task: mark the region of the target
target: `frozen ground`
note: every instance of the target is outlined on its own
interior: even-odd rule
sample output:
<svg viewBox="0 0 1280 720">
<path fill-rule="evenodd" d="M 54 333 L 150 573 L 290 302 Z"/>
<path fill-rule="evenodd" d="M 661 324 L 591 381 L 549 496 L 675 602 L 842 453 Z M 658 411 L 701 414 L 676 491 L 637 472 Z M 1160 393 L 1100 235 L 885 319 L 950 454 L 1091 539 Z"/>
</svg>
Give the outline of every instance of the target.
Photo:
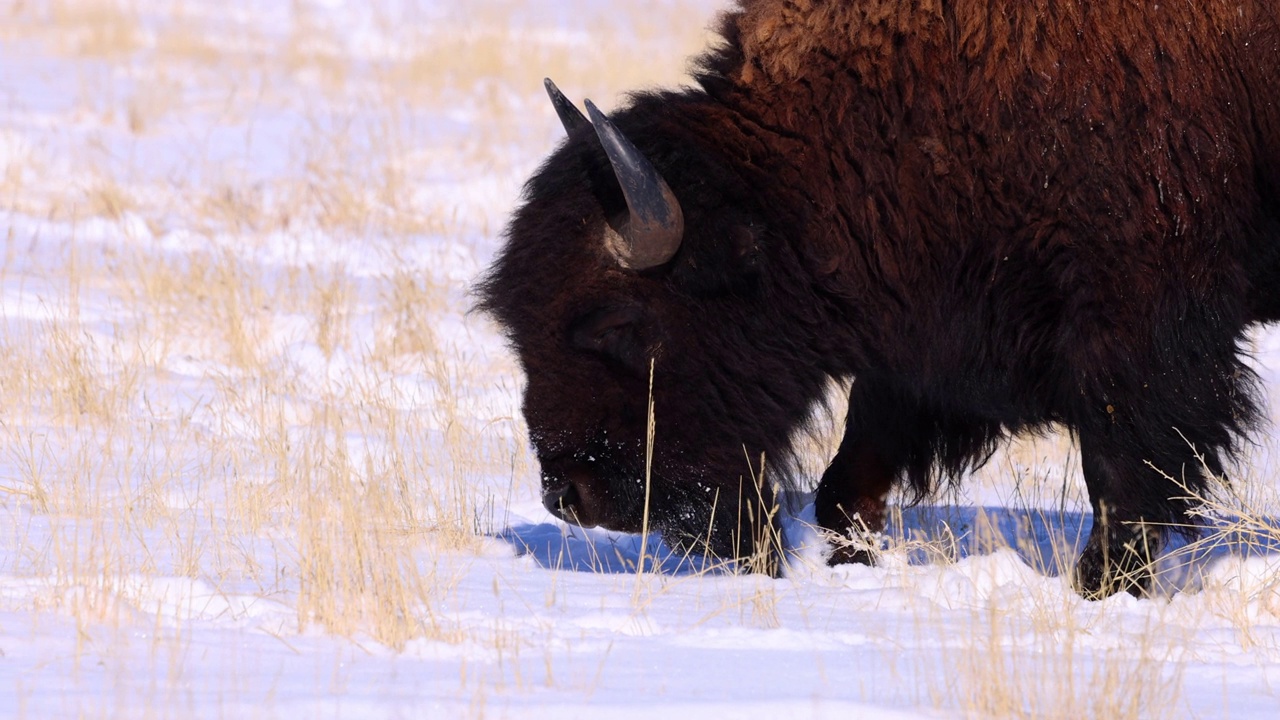
<svg viewBox="0 0 1280 720">
<path fill-rule="evenodd" d="M 520 184 L 561 132 L 540 88 L 541 76 L 607 104 L 630 86 L 675 82 L 717 4 L 713 0 L 435 3 L 65 2 L 0 3 L 0 715 L 18 717 L 416 718 L 421 717 L 1274 717 L 1280 685 L 1280 546 L 1273 427 L 1266 429 L 1219 508 L 1210 541 L 1172 553 L 1157 599 L 1082 602 L 1058 575 L 1088 521 L 1068 445 L 1058 437 L 1018 444 L 956 493 L 897 517 L 884 567 L 825 569 L 817 556 L 804 497 L 794 497 L 786 531 L 797 552 L 785 579 L 710 573 L 661 555 L 638 574 L 639 539 L 561 527 L 542 510 L 517 408 L 521 378 L 486 319 L 468 314 L 467 286 L 491 257 Z M 1261 374 L 1280 391 L 1280 335 L 1264 333 L 1255 344 Z M 814 438 L 813 468 L 820 467 L 831 438 Z"/>
</svg>

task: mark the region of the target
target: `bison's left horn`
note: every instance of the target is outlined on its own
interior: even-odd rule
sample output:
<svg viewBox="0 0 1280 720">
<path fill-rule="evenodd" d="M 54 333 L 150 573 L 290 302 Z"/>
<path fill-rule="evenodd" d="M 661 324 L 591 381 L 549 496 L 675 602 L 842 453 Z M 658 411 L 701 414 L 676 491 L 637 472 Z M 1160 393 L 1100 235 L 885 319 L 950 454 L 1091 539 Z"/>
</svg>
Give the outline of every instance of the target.
<svg viewBox="0 0 1280 720">
<path fill-rule="evenodd" d="M 578 128 L 588 124 L 588 120 L 582 113 L 557 87 L 549 78 L 544 78 L 544 87 L 553 104 L 555 110 L 567 134 L 571 134 Z"/>
<path fill-rule="evenodd" d="M 629 269 L 640 270 L 661 266 L 674 256 L 682 241 L 684 220 L 680 205 L 669 187 L 652 164 L 599 110 L 591 101 L 587 100 L 586 105 L 591 121 L 611 163 L 628 205 L 629 215 L 616 229 L 616 237 L 607 238 L 609 249 L 620 264 Z"/>
</svg>

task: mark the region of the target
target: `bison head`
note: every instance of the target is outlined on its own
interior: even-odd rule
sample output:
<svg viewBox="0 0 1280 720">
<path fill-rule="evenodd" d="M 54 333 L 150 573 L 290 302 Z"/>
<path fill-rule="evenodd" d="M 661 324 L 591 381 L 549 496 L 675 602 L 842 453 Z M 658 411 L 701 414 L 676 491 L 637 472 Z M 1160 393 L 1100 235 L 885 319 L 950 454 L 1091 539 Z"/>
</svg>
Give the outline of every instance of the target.
<svg viewBox="0 0 1280 720">
<path fill-rule="evenodd" d="M 548 81 L 547 86 L 569 136 L 526 185 L 524 201 L 507 227 L 506 243 L 480 286 L 480 307 L 500 321 L 527 375 L 523 411 L 541 468 L 545 506 L 569 523 L 635 533 L 644 526 L 648 486 L 649 525 L 674 546 L 727 558 L 759 557 L 773 525 L 773 489 L 762 478 L 762 457 L 773 470 L 788 468 L 791 435 L 807 421 L 813 401 L 823 395 L 830 372 L 816 337 L 818 305 L 790 250 L 783 228 L 799 232 L 799 220 L 786 215 L 758 167 L 739 161 L 708 132 L 706 113 L 688 112 L 682 95 L 639 96 L 611 121 L 588 101 L 589 121 Z M 650 402 L 657 422 L 652 445 L 647 436 Z"/>
</svg>

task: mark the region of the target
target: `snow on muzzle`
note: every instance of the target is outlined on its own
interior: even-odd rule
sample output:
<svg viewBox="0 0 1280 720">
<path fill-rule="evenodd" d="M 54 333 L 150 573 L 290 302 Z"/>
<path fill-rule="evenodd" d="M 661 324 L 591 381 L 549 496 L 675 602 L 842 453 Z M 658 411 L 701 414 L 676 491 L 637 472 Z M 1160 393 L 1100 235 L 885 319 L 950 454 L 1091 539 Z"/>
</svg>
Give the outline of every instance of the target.
<svg viewBox="0 0 1280 720">
<path fill-rule="evenodd" d="M 542 470 L 543 504 L 552 515 L 568 523 L 586 527 L 599 527 L 622 532 L 636 532 L 640 529 L 637 522 L 629 522 L 619 516 L 619 509 L 613 497 L 608 479 L 602 476 L 601 469 L 595 464 L 575 458 L 540 459 Z"/>
</svg>

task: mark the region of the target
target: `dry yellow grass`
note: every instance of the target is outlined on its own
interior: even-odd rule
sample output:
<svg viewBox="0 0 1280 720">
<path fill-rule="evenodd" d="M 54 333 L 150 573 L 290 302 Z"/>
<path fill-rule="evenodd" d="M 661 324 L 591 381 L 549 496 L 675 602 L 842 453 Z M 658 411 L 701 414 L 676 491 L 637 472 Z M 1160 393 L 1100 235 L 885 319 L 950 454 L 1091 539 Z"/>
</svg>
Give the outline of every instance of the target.
<svg viewBox="0 0 1280 720">
<path fill-rule="evenodd" d="M 702 43 L 701 23 L 672 30 L 653 22 L 639 3 L 602 12 L 590 35 L 616 36 L 621 22 L 635 34 L 622 44 L 525 30 L 504 21 L 520 3 L 480 1 L 430 18 L 373 11 L 377 44 L 366 47 L 304 3 L 291 6 L 284 34 L 257 24 L 248 9 L 189 3 L 68 0 L 12 3 L 0 10 L 0 36 L 52 57 L 83 77 L 49 87 L 71 93 L 71 113 L 87 128 L 49 144 L 25 141 L 0 170 L 0 209 L 42 220 L 21 239 L 7 228 L 6 256 L 26 251 L 18 243 L 62 243 L 49 267 L 26 267 L 23 276 L 48 278 L 47 287 L 27 294 L 44 307 L 30 317 L 10 317 L 0 343 L 3 458 L 19 473 L 0 484 L 11 510 L 49 518 L 49 546 L 15 561 L 14 572 L 56 578 L 45 597 L 90 622 L 104 620 L 133 577 L 172 574 L 251 583 L 267 596 L 292 595 L 299 623 L 346 635 L 365 634 L 397 648 L 413 637 L 453 637 L 433 614 L 455 581 L 433 558 L 476 552 L 480 531 L 492 530 L 492 498 L 475 492 L 477 478 L 497 472 L 527 479 L 529 463 L 516 417 L 475 418 L 471 396 L 495 370 L 439 338 L 438 321 L 465 312 L 467 298 L 440 276 L 406 269 L 367 281 L 353 276 L 341 261 L 276 265 L 254 259 L 273 245 L 319 234 L 393 258 L 409 252 L 422 236 L 493 230 L 501 221 L 491 210 L 421 193 L 418 179 L 441 170 L 478 178 L 513 163 L 509 143 L 553 132 L 554 119 L 540 94 L 543 73 L 604 101 L 638 83 L 676 80 L 686 54 Z M 205 149 L 210 126 L 250 124 L 265 113 L 294 117 L 283 166 L 264 179 Z M 433 116 L 461 100 L 477 114 L 465 145 L 435 146 L 418 136 Z M 323 361 L 360 369 L 356 376 L 319 378 L 281 352 L 282 336 L 318 349 Z M 155 178 L 135 152 L 147 147 L 180 148 L 170 178 Z M 421 377 L 432 389 L 426 407 L 397 393 L 405 376 Z M 84 241 L 80 229 L 100 227 L 126 242 Z M 248 547 L 264 537 L 275 547 L 265 555 Z M 81 317 L 86 301 L 106 316 Z M 439 435 L 431 451 L 414 443 Z M 121 82 L 100 82 L 102 68 Z M 177 143 L 147 145 L 162 136 Z"/>
</svg>

